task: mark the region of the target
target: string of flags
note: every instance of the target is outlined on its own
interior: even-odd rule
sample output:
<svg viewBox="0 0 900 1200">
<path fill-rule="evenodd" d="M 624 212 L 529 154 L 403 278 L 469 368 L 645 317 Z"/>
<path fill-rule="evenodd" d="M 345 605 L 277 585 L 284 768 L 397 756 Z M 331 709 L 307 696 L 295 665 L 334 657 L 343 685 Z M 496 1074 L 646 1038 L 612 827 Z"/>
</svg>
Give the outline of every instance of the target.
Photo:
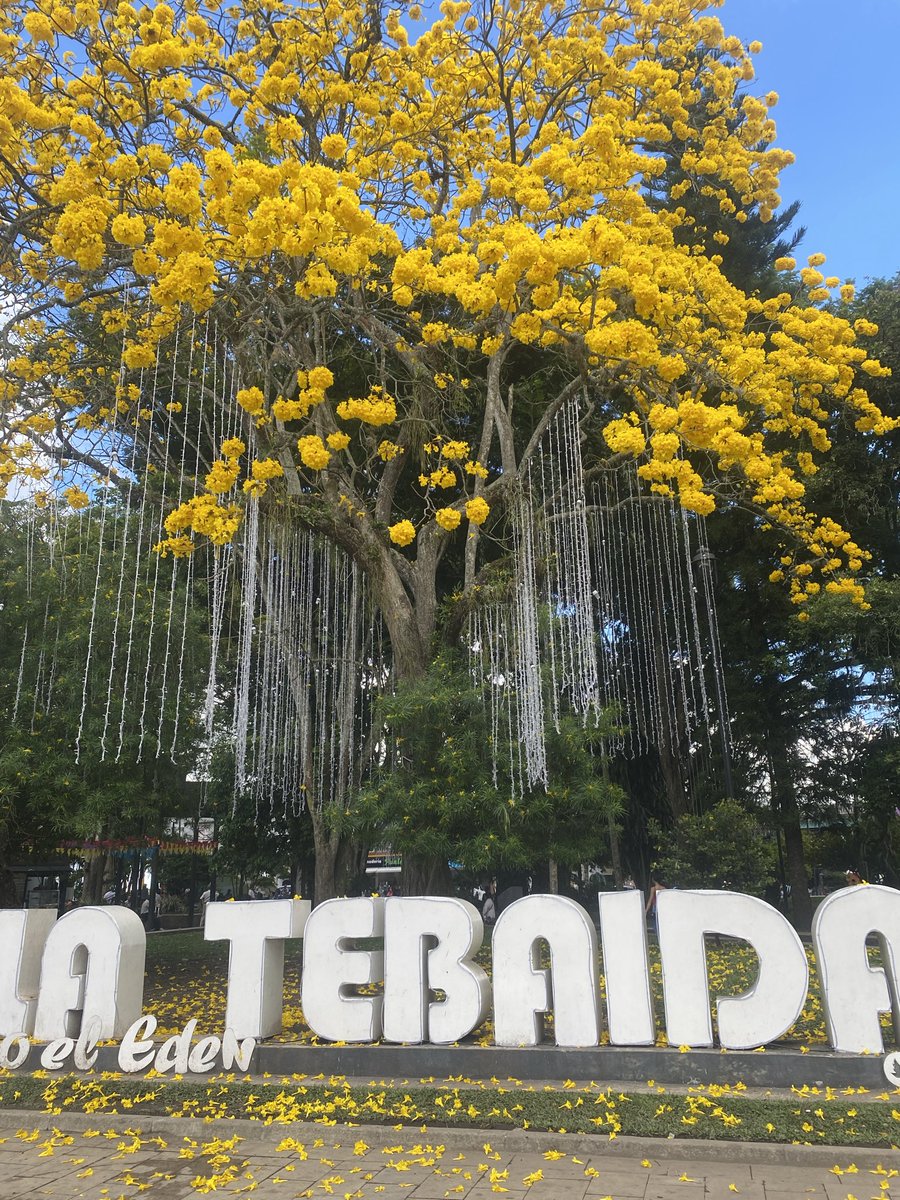
<svg viewBox="0 0 900 1200">
<path fill-rule="evenodd" d="M 67 840 L 60 841 L 54 850 L 59 854 L 88 859 L 101 855 L 111 854 L 117 857 L 129 857 L 155 850 L 167 854 L 195 854 L 210 855 L 218 849 L 219 845 L 218 841 L 209 839 L 193 841 L 168 840 L 150 837 L 128 837 L 111 839 Z"/>
</svg>

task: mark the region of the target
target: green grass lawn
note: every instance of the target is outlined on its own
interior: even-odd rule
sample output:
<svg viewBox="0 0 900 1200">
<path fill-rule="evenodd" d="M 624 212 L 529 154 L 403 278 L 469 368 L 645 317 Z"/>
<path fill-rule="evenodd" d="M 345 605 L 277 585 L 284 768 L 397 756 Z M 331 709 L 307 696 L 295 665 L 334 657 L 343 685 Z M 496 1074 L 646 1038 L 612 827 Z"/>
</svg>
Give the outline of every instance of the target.
<svg viewBox="0 0 900 1200">
<path fill-rule="evenodd" d="M 606 1139 L 624 1135 L 897 1148 L 900 1143 L 900 1092 L 873 1097 L 835 1093 L 830 1089 L 803 1089 L 790 1099 L 748 1098 L 737 1088 L 694 1088 L 687 1094 L 672 1094 L 648 1085 L 624 1093 L 565 1081 L 549 1085 L 529 1085 L 516 1081 L 464 1084 L 457 1081 L 354 1085 L 340 1078 L 294 1076 L 290 1081 L 251 1081 L 221 1077 L 201 1082 L 176 1079 L 66 1076 L 52 1079 L 38 1074 L 0 1078 L 0 1102 L 4 1107 L 53 1113 L 86 1112 L 103 1118 L 124 1114 L 138 1128 L 142 1113 L 214 1119 L 240 1118 L 278 1124 L 302 1121 L 424 1128 L 530 1129 L 559 1133 L 583 1133 Z"/>
</svg>

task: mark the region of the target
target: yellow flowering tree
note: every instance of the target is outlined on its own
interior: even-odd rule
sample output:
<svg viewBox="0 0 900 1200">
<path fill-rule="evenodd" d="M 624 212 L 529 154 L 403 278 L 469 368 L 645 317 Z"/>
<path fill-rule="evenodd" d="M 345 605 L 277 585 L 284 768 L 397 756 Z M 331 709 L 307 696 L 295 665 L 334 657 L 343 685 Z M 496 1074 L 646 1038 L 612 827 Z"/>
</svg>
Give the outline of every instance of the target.
<svg viewBox="0 0 900 1200">
<path fill-rule="evenodd" d="M 200 543 L 228 544 L 254 504 L 320 531 L 364 569 L 387 624 L 398 675 L 411 678 L 429 662 L 442 593 L 472 599 L 483 563 L 507 551 L 505 513 L 553 417 L 576 396 L 585 468 L 631 460 L 647 494 L 668 495 L 701 516 L 738 500 L 784 536 L 772 581 L 785 583 L 800 614 L 819 589 L 865 602 L 856 578 L 866 554 L 839 525 L 805 507 L 805 483 L 829 448 L 828 423 L 843 409 L 866 434 L 891 427 L 863 387 L 883 370 L 866 350 L 875 326 L 840 313 L 853 291 L 822 271 L 823 256 L 779 260 L 785 289 L 768 299 L 739 290 L 720 269 L 724 229 L 697 230 L 684 199 L 692 193 L 730 222 L 770 218 L 779 205 L 778 174 L 792 156 L 774 145 L 773 94 L 758 99 L 749 90 L 754 49 L 725 34 L 710 0 L 471 0 L 446 0 L 427 29 L 416 4 L 321 0 L 198 0 L 142 6 L 93 0 L 7 0 L 0 21 L 0 208 L 6 324 L 0 404 L 0 484 L 27 476 L 39 495 L 62 487 L 55 463 L 74 460 L 122 485 L 121 442 L 147 447 L 134 464 L 183 475 L 187 442 L 199 456 L 167 518 L 160 552 L 188 557 Z M 204 420 L 183 422 L 177 386 L 152 390 L 161 363 L 179 362 L 178 339 L 196 344 L 185 378 L 224 354 L 234 386 L 208 385 Z"/>
</svg>

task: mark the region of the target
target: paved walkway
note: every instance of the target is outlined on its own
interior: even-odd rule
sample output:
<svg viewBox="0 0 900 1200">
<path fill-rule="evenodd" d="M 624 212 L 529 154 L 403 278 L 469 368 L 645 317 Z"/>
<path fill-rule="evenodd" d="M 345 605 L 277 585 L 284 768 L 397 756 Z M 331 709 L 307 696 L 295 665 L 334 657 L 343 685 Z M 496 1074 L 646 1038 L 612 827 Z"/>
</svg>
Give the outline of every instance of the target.
<svg viewBox="0 0 900 1200">
<path fill-rule="evenodd" d="M 800 1200 L 809 1196 L 830 1200 L 883 1200 L 900 1194 L 897 1154 L 862 1151 L 855 1155 L 839 1150 L 704 1144 L 691 1146 L 631 1141 L 628 1146 L 542 1135 L 431 1130 L 416 1137 L 415 1131 L 317 1126 L 256 1128 L 250 1123 L 207 1123 L 153 1119 L 137 1130 L 122 1119 L 5 1113 L 0 1124 L 0 1197 L 4 1200 L 49 1197 L 58 1200 L 187 1200 L 202 1195 L 249 1196 L 256 1200 L 291 1200 L 334 1196 L 344 1200 L 478 1200 L 504 1194 L 508 1200 L 682 1200 L 705 1197 L 721 1200 Z"/>
</svg>

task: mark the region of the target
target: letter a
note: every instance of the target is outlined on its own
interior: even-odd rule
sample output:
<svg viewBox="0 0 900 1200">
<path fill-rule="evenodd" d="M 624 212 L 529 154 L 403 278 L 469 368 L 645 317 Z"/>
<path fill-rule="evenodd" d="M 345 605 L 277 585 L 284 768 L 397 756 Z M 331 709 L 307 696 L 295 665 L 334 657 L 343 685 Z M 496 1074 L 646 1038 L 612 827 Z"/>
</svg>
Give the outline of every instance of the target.
<svg viewBox="0 0 900 1200">
<path fill-rule="evenodd" d="M 865 885 L 842 889 L 829 896 L 819 905 L 813 921 L 812 934 L 829 1037 L 834 1050 L 852 1053 L 880 1053 L 884 1049 L 879 1013 L 892 1011 L 896 1037 L 900 1036 L 900 890 L 877 885 Z M 870 965 L 865 941 L 872 932 L 878 937 L 884 968 Z"/>
</svg>

